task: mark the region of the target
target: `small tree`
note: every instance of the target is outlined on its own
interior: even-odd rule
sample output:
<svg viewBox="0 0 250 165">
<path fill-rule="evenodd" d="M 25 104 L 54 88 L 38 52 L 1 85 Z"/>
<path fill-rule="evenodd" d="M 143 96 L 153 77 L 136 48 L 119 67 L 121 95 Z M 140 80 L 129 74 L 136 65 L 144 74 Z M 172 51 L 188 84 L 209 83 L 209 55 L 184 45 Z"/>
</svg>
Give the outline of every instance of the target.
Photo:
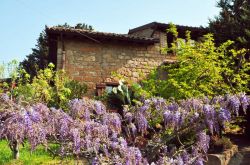
<svg viewBox="0 0 250 165">
<path fill-rule="evenodd" d="M 250 30 L 249 32 L 250 26 L 250 1 L 248 0 L 220 0 L 217 5 L 221 10 L 219 14 L 215 19 L 211 20 L 210 21 L 209 26 L 210 30 L 214 33 L 215 37 L 216 43 L 220 44 L 227 41 L 228 39 L 236 41 L 234 46 L 238 48 L 244 48 L 249 50 L 250 48 L 250 42 L 249 44 L 250 38 Z"/>
<path fill-rule="evenodd" d="M 249 77 L 248 73 L 250 64 L 246 62 L 244 56 L 247 50 L 243 49 L 239 50 L 230 49 L 234 42 L 232 41 L 228 41 L 222 44 L 218 47 L 215 46 L 213 36 L 210 34 L 205 35 L 201 41 L 192 43 L 189 31 L 187 32 L 185 40 L 179 38 L 173 43 L 171 48 L 166 48 L 165 51 L 175 52 L 177 57 L 176 63 L 163 65 L 160 69 L 164 70 L 167 78 L 165 79 L 159 79 L 159 72 L 156 70 L 153 72 L 148 80 L 143 81 L 143 85 L 147 91 L 151 91 L 152 95 L 159 95 L 166 98 L 174 97 L 175 98 L 180 99 L 204 95 L 209 96 L 219 95 L 227 93 L 234 93 L 244 91 L 248 91 L 247 84 L 249 81 Z M 173 26 L 166 32 L 175 32 L 174 36 L 179 36 L 175 26 Z"/>
</svg>

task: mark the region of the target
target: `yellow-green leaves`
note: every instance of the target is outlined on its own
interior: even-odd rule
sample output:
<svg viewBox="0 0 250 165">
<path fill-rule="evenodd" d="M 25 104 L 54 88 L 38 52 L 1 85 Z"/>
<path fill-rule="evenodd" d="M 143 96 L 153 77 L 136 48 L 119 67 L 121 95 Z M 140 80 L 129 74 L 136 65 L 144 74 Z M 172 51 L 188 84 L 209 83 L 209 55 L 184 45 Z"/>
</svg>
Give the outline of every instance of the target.
<svg viewBox="0 0 250 165">
<path fill-rule="evenodd" d="M 80 98 L 86 93 L 87 87 L 85 84 L 81 84 L 77 82 L 70 80 L 66 75 L 65 71 L 61 70 L 57 71 L 54 71 L 54 64 L 49 64 L 48 67 L 43 70 L 39 70 L 37 75 L 30 81 L 30 75 L 24 70 L 20 68 L 19 73 L 18 85 L 13 91 L 14 96 L 26 102 L 31 103 L 42 102 L 54 107 L 61 108 L 67 110 L 67 105 L 69 100 L 75 98 Z"/>
<path fill-rule="evenodd" d="M 186 39 L 177 38 L 175 43 L 171 49 L 177 56 L 177 60 L 175 64 L 166 64 L 160 69 L 165 70 L 160 74 L 165 73 L 167 78 L 162 80 L 158 79 L 165 76 L 156 76 L 161 73 L 154 71 L 148 80 L 143 81 L 143 86 L 154 95 L 161 96 L 167 98 L 173 97 L 177 99 L 181 99 L 191 97 L 195 97 L 204 95 L 211 96 L 223 94 L 240 92 L 250 90 L 246 87 L 250 79 L 248 72 L 249 72 L 250 64 L 246 62 L 244 57 L 246 52 L 246 49 L 236 50 L 232 49 L 233 41 L 228 41 L 222 44 L 218 47 L 215 46 L 213 35 L 211 34 L 204 35 L 202 40 L 198 42 L 190 42 L 190 32 L 186 32 Z M 178 34 L 176 29 L 172 24 L 166 32 L 175 34 Z"/>
</svg>

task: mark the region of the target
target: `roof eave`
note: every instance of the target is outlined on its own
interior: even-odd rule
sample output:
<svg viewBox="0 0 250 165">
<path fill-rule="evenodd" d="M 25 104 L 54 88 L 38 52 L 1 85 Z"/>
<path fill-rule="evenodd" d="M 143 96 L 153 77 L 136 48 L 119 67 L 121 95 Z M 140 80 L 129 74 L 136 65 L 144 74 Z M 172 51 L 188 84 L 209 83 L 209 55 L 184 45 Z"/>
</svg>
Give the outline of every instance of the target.
<svg viewBox="0 0 250 165">
<path fill-rule="evenodd" d="M 141 30 L 148 29 L 146 28 L 158 29 L 162 31 L 166 31 L 166 30 L 169 26 L 169 24 L 154 22 L 150 22 L 152 23 L 149 23 L 145 25 L 134 28 L 129 30 L 128 34 L 133 34 L 131 33 L 137 32 Z M 207 28 L 201 27 L 184 26 L 182 25 L 176 25 L 177 29 L 185 29 L 186 32 L 186 30 L 193 31 L 200 31 L 205 33 L 209 33 L 208 32 Z"/>
<path fill-rule="evenodd" d="M 96 39 L 101 39 L 116 40 L 121 41 L 134 42 L 138 43 L 151 44 L 158 43 L 159 41 L 159 39 L 142 39 L 137 37 L 131 38 L 131 36 L 129 37 L 121 36 L 117 35 L 119 36 L 112 35 L 114 36 L 105 35 L 96 33 L 82 33 L 79 31 L 63 31 L 49 28 L 45 28 L 47 29 L 45 30 L 48 35 L 52 34 L 57 35 L 62 35 L 77 36 L 81 36 L 83 37 L 87 35 Z"/>
</svg>

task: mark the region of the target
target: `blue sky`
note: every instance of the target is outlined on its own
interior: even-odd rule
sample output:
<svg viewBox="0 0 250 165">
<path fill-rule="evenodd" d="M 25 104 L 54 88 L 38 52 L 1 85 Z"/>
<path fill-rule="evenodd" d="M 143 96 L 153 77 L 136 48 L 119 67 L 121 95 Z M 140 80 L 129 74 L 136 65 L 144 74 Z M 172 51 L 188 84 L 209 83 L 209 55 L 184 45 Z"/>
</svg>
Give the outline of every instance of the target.
<svg viewBox="0 0 250 165">
<path fill-rule="evenodd" d="M 31 48 L 34 48 L 40 32 L 44 29 L 46 25 L 50 26 L 67 23 L 74 26 L 77 23 L 86 23 L 92 25 L 95 30 L 99 31 L 121 33 L 127 33 L 129 29 L 154 21 L 165 23 L 172 22 L 179 25 L 198 26 L 207 26 L 208 19 L 218 15 L 219 10 L 216 6 L 216 0 L 87 0 L 7 0 L 0 0 L 0 63 L 5 62 L 5 63 L 13 59 L 21 61 L 31 52 Z"/>
</svg>

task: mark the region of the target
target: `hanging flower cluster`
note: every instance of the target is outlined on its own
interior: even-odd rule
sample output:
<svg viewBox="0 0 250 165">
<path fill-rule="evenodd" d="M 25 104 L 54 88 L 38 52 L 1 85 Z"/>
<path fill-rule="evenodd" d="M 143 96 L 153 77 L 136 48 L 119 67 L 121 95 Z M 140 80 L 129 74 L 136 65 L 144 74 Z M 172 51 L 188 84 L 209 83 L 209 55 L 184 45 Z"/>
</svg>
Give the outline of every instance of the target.
<svg viewBox="0 0 250 165">
<path fill-rule="evenodd" d="M 230 121 L 233 116 L 238 116 L 241 107 L 245 113 L 250 102 L 250 99 L 244 94 L 221 96 L 216 97 L 211 100 L 207 98 L 182 100 L 177 102 L 173 101 L 169 102 L 161 98 L 154 97 L 150 99 L 142 100 L 140 104 L 130 107 L 124 107 L 124 113 L 122 116 L 116 113 L 108 113 L 105 107 L 101 102 L 85 98 L 70 100 L 69 105 L 70 109 L 67 113 L 60 109 L 50 108 L 41 103 L 28 106 L 22 106 L 9 99 L 7 95 L 3 94 L 0 97 L 0 138 L 6 138 L 12 144 L 16 143 L 21 144 L 26 140 L 30 143 L 32 151 L 40 144 L 46 145 L 51 141 L 56 141 L 60 146 L 57 153 L 62 156 L 66 156 L 71 154 L 77 156 L 78 158 L 85 157 L 92 160 L 92 164 L 125 164 L 129 165 L 154 164 L 202 164 L 206 159 L 210 139 L 208 133 L 212 134 L 219 133 L 224 126 L 226 122 Z M 182 136 L 187 134 L 194 131 L 194 141 L 187 143 L 183 143 Z"/>
</svg>

